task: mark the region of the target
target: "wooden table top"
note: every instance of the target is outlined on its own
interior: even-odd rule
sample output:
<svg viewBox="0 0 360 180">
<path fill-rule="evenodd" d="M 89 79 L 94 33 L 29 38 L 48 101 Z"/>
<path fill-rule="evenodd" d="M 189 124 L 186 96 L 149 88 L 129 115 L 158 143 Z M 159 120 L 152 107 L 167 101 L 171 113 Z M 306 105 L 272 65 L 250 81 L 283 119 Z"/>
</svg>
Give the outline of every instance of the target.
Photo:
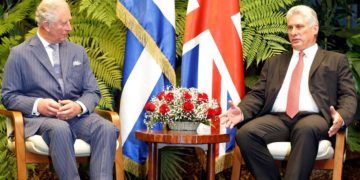
<svg viewBox="0 0 360 180">
<path fill-rule="evenodd" d="M 229 134 L 223 133 L 199 134 L 195 131 L 185 131 L 165 130 L 139 130 L 135 132 L 135 136 L 140 140 L 147 142 L 165 143 L 172 144 L 210 144 L 227 142 L 231 139 L 230 138 Z"/>
</svg>

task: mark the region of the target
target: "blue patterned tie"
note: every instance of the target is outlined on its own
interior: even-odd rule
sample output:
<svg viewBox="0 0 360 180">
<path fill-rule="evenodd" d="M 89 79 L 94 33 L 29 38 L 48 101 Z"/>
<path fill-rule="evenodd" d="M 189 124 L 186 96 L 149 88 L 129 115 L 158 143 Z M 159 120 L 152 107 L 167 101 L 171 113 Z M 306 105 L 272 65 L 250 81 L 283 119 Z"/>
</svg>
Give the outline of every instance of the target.
<svg viewBox="0 0 360 180">
<path fill-rule="evenodd" d="M 62 93 L 64 93 L 64 84 L 61 70 L 61 66 L 59 58 L 59 46 L 55 44 L 50 44 L 49 47 L 51 47 L 53 50 L 52 55 L 54 71 L 55 71 L 55 75 L 61 87 Z"/>
</svg>

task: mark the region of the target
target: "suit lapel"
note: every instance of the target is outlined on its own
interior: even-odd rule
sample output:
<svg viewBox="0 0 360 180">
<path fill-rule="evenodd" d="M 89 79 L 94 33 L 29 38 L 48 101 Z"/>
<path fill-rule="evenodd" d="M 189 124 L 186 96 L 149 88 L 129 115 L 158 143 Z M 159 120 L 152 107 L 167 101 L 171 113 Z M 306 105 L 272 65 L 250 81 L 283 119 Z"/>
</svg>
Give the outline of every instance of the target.
<svg viewBox="0 0 360 180">
<path fill-rule="evenodd" d="M 71 57 L 72 56 L 69 50 L 68 42 L 66 41 L 62 42 L 64 43 L 59 44 L 60 64 L 61 63 L 62 74 L 64 82 L 66 81 L 67 74 L 69 69 L 71 68 L 70 65 L 72 64 Z"/>
<path fill-rule="evenodd" d="M 37 59 L 40 63 L 40 64 L 44 66 L 44 67 L 55 80 L 57 81 L 56 78 L 53 66 L 52 66 L 49 58 L 47 52 L 46 54 L 45 48 L 41 42 L 37 35 L 30 40 L 30 46 L 32 46 L 32 52 L 34 55 L 35 59 Z"/>
<path fill-rule="evenodd" d="M 281 82 L 277 84 L 281 84 L 282 85 L 286 75 L 288 68 L 289 65 L 291 60 L 292 55 L 292 51 L 289 52 L 284 54 L 283 63 L 280 63 L 279 74 L 279 79 Z M 279 90 L 281 87 L 280 85 Z"/>
<path fill-rule="evenodd" d="M 312 76 L 321 63 L 324 57 L 324 50 L 323 50 L 319 48 L 315 55 L 314 60 L 311 66 L 310 71 L 309 78 L 312 77 Z"/>
</svg>

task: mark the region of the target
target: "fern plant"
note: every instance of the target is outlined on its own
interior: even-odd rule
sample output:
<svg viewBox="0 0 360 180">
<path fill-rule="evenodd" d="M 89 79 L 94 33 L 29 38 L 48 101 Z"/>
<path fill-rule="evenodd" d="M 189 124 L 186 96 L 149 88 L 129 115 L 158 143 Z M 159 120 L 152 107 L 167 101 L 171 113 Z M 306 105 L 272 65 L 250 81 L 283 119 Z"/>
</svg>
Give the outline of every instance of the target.
<svg viewBox="0 0 360 180">
<path fill-rule="evenodd" d="M 116 1 L 112 0 L 92 1 L 86 0 L 82 0 L 76 6 L 72 8 L 73 16 L 73 31 L 70 35 L 70 41 L 80 44 L 85 47 L 90 59 L 92 69 L 98 81 L 98 84 L 102 94 L 102 98 L 100 101 L 99 106 L 109 109 L 113 109 L 115 102 L 112 92 L 114 90 L 120 90 L 121 88 L 122 67 L 125 48 L 125 38 L 126 33 L 124 25 L 116 18 L 115 9 Z"/>
<path fill-rule="evenodd" d="M 240 12 L 241 10 L 242 19 L 241 23 L 243 32 L 243 50 L 244 58 L 246 62 L 246 68 L 249 68 L 254 62 L 256 65 L 274 55 L 279 54 L 287 50 L 283 47 L 289 44 L 288 40 L 283 37 L 287 32 L 287 28 L 284 9 L 288 6 L 294 3 L 294 0 L 241 0 L 241 5 Z"/>
</svg>

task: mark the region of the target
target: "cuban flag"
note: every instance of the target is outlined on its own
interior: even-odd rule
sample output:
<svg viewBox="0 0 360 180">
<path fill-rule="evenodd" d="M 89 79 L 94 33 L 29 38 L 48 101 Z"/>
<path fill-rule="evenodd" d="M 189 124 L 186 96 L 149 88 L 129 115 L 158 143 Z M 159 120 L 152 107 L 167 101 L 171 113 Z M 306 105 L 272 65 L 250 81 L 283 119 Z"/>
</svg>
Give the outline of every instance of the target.
<svg viewBox="0 0 360 180">
<path fill-rule="evenodd" d="M 184 87 L 194 87 L 206 93 L 211 97 L 217 99 L 221 106 L 223 112 L 229 108 L 228 101 L 231 100 L 236 104 L 240 102 L 245 93 L 244 78 L 244 71 L 242 47 L 241 34 L 241 21 L 239 0 L 189 0 L 187 10 L 186 23 L 183 48 L 181 85 Z M 219 156 L 223 155 L 234 148 L 235 144 L 235 137 L 236 128 L 231 130 L 223 127 L 218 120 L 212 122 L 216 125 L 210 130 L 213 132 L 229 132 L 232 140 L 228 143 L 224 143 L 217 145 L 216 149 Z"/>
<path fill-rule="evenodd" d="M 126 169 L 134 165 L 128 165 L 128 159 L 138 164 L 145 164 L 148 154 L 148 144 L 140 141 L 136 138 L 134 132 L 140 129 L 146 129 L 144 122 L 144 106 L 151 97 L 157 94 L 168 86 L 175 86 L 176 79 L 174 70 L 175 60 L 175 5 L 174 0 L 119 0 L 117 4 L 117 15 L 124 23 L 128 28 L 123 69 L 122 91 L 120 104 L 121 132 L 123 148 L 123 154 L 126 155 L 124 164 L 125 170 L 137 174 L 133 169 Z"/>
</svg>

